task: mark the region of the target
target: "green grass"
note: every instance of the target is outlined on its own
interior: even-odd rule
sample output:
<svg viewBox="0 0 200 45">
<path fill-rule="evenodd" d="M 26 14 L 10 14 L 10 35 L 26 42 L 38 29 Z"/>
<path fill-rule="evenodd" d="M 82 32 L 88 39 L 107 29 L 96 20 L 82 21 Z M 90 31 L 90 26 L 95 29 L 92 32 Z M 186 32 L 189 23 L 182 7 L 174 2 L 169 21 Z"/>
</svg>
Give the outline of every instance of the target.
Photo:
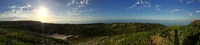
<svg viewBox="0 0 200 45">
<path fill-rule="evenodd" d="M 161 45 L 159 44 L 174 45 L 175 43 L 175 36 L 176 38 L 175 34 L 177 34 L 173 31 L 177 30 L 178 40 L 179 41 L 178 44 L 183 45 L 199 45 L 200 39 L 200 29 L 196 27 L 192 27 L 188 26 L 189 27 L 181 26 L 172 26 L 159 30 L 155 30 L 143 32 L 137 32 L 126 34 L 119 35 L 109 36 L 102 36 L 90 38 L 80 38 L 76 40 L 73 40 L 71 44 L 87 45 L 143 45 L 154 44 Z"/>
<path fill-rule="evenodd" d="M 47 43 L 50 44 L 64 44 L 62 45 L 68 44 L 68 42 L 63 40 L 56 39 L 46 36 L 40 35 L 42 34 L 35 33 L 28 31 L 22 30 L 8 29 L 2 29 L 4 30 L 0 30 L 0 45 L 39 45 L 44 44 L 42 42 L 44 37 L 45 39 L 46 45 Z"/>
<path fill-rule="evenodd" d="M 30 22 L 29 23 L 31 24 L 20 25 L 14 25 L 18 23 L 13 24 L 14 26 L 9 25 L 9 23 L 5 24 L 1 24 L 0 28 L 4 28 L 7 30 L 0 30 L 0 45 L 36 45 L 41 44 L 43 38 L 41 37 L 43 37 L 47 40 L 44 42 L 54 44 L 54 43 L 61 44 L 68 44 L 68 40 L 70 44 L 75 45 L 162 45 L 160 44 L 169 45 L 179 44 L 182 45 L 200 45 L 200 23 L 196 22 L 193 22 L 187 26 L 171 26 L 167 27 L 163 25 L 159 24 L 143 23 L 121 23 L 103 24 L 61 24 L 52 24 L 44 23 L 45 34 L 49 34 L 49 31 L 51 31 L 51 33 L 56 33 L 68 35 L 76 35 L 80 37 L 76 38 L 67 38 L 67 41 L 57 39 L 46 36 L 41 36 L 43 35 L 39 34 L 41 32 L 40 23 L 35 23 L 35 25 Z M 25 30 L 14 30 L 16 29 L 27 29 Z M 13 30 L 12 30 L 8 28 L 13 28 Z"/>
</svg>

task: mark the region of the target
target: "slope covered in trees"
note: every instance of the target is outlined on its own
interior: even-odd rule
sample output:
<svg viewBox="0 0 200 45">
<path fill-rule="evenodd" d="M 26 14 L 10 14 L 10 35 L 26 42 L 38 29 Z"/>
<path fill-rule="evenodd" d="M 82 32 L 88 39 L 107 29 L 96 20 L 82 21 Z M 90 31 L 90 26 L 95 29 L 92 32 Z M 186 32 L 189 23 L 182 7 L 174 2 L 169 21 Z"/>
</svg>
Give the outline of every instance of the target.
<svg viewBox="0 0 200 45">
<path fill-rule="evenodd" d="M 2 38 L 0 44 L 8 43 L 6 42 L 11 42 L 14 44 L 19 44 L 17 43 L 24 44 L 41 44 L 41 39 L 43 38 L 37 38 L 40 37 L 46 37 L 44 38 L 50 41 L 44 41 L 47 42 L 53 42 L 61 44 L 67 44 L 69 41 L 69 44 L 80 45 L 199 45 L 200 43 L 200 22 L 199 20 L 195 20 L 195 21 L 186 26 L 175 26 L 177 25 L 172 26 L 168 26 L 168 27 L 164 25 L 155 23 L 116 23 L 106 24 L 102 23 L 86 24 L 59 24 L 47 23 L 43 23 L 36 21 L 8 21 L 0 22 L 0 29 L 2 33 L 0 34 L 4 35 L 1 37 L 6 37 L 6 39 Z M 53 38 L 48 37 L 46 36 L 42 36 L 42 30 L 44 30 L 44 34 L 46 35 L 50 35 L 56 33 L 68 36 L 68 35 L 77 36 L 75 39 L 75 37 L 71 37 L 65 38 L 68 40 L 60 40 Z M 13 30 L 14 31 L 8 30 L 10 31 L 3 30 L 2 32 L 2 29 L 20 29 L 19 31 Z M 7 39 L 12 39 L 15 41 L 11 41 Z"/>
</svg>

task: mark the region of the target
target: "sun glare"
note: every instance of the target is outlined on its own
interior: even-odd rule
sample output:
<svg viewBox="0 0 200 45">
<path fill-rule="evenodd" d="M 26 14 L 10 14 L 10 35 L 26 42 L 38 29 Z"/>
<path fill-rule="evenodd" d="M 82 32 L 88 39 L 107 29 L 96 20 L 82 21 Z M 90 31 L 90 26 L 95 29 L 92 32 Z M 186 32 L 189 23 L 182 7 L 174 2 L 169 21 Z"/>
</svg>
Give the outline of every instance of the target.
<svg viewBox="0 0 200 45">
<path fill-rule="evenodd" d="M 41 7 L 37 9 L 37 11 L 38 17 L 37 15 L 38 18 L 37 19 L 42 22 L 46 22 L 47 20 L 48 17 L 49 19 L 48 10 L 48 9 L 44 7 Z"/>
<path fill-rule="evenodd" d="M 45 17 L 46 16 L 48 11 L 47 12 L 47 8 L 41 7 L 38 9 L 38 13 L 41 17 Z"/>
</svg>

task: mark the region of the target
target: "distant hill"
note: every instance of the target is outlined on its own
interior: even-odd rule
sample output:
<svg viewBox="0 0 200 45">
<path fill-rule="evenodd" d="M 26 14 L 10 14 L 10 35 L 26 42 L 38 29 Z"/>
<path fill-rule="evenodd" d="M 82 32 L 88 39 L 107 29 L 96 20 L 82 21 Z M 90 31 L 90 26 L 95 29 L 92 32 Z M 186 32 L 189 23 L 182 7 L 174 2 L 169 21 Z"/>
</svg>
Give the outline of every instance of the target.
<svg viewBox="0 0 200 45">
<path fill-rule="evenodd" d="M 51 34 L 56 33 L 68 35 L 74 35 L 89 36 L 100 36 L 111 35 L 115 35 L 129 33 L 142 31 L 146 31 L 157 30 L 167 27 L 161 24 L 145 23 L 114 23 L 108 24 L 100 23 L 84 24 L 60 24 L 46 23 L 42 23 L 38 21 L 1 21 L 0 24 L 0 28 L 9 29 L 24 29 L 35 32 L 40 33 L 42 33 L 42 30 L 44 30 L 44 33 L 47 34 Z"/>
<path fill-rule="evenodd" d="M 200 20 L 196 20 L 192 23 L 200 23 Z"/>
<path fill-rule="evenodd" d="M 195 20 L 188 25 L 188 26 L 199 27 L 200 29 L 200 20 Z"/>
<path fill-rule="evenodd" d="M 107 36 L 103 36 L 88 38 L 80 38 L 72 40 L 71 41 L 73 42 L 69 44 L 82 45 L 200 45 L 200 28 L 196 28 L 199 27 L 200 27 L 200 26 L 189 26 L 195 24 L 195 25 L 197 24 L 199 25 L 200 24 L 199 21 L 195 21 L 193 22 L 188 26 L 171 26 L 158 30 L 154 30 L 141 32 L 137 32 L 126 34 L 121 35 Z"/>
</svg>

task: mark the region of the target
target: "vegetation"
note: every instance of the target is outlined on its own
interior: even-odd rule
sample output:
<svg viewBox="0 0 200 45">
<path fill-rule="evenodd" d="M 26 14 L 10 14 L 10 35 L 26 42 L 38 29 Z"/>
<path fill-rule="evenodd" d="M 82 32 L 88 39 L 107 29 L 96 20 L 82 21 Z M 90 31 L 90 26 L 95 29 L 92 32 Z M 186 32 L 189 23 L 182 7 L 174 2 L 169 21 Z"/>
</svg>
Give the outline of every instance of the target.
<svg viewBox="0 0 200 45">
<path fill-rule="evenodd" d="M 0 30 L 0 45 L 42 45 L 44 43 L 44 44 L 48 44 L 48 45 L 52 44 L 56 45 L 57 44 L 62 45 L 66 45 L 69 43 L 66 41 L 62 40 L 53 38 L 46 36 L 44 36 L 40 34 L 34 33 L 29 31 L 21 30 L 7 29 L 2 29 L 4 30 Z M 43 42 L 44 40 L 45 42 Z"/>
<path fill-rule="evenodd" d="M 86 38 L 81 38 L 72 40 L 72 42 L 75 42 L 70 44 L 81 45 L 200 45 L 200 28 L 199 28 L 200 26 L 198 26 L 200 23 L 193 22 L 187 26 L 170 26 L 159 30 L 145 31 L 141 32 L 137 32 L 126 34 L 121 35 L 107 36 L 103 36 L 91 38 L 90 39 Z M 192 26 L 195 25 L 197 26 Z"/>
<path fill-rule="evenodd" d="M 3 44 L 7 45 L 8 43 L 15 44 L 19 44 L 19 45 L 23 44 L 28 45 L 32 44 L 34 45 L 41 44 L 42 38 L 40 37 L 45 37 L 46 41 L 44 41 L 49 43 L 49 42 L 61 44 L 67 44 L 69 41 L 69 44 L 76 45 L 200 45 L 200 20 L 197 20 L 186 26 L 175 26 L 177 25 L 172 26 L 168 26 L 168 27 L 161 24 L 151 23 L 116 23 L 106 24 L 102 23 L 86 24 L 61 24 L 43 23 L 35 21 L 8 21 L 0 22 L 0 36 L 1 34 L 0 41 L 0 45 Z M 50 35 L 56 33 L 57 33 L 65 35 L 69 35 L 78 36 L 77 38 L 72 38 L 68 37 L 67 40 L 61 40 L 53 38 L 46 36 L 41 36 L 42 30 L 44 30 L 45 35 Z M 23 30 L 9 30 L 11 29 L 25 29 Z M 5 29 L 10 29 L 8 30 L 3 30 Z"/>
<path fill-rule="evenodd" d="M 134 32 L 149 31 L 153 30 L 157 30 L 167 27 L 165 26 L 160 24 L 140 23 L 118 23 L 106 24 L 102 23 L 86 24 L 57 24 L 47 23 L 43 23 L 35 21 L 9 21 L 7 22 L 0 22 L 0 28 L 9 29 L 24 29 L 35 32 L 40 33 L 42 33 L 42 29 L 43 29 L 45 34 L 52 34 L 56 33 L 68 35 L 80 35 L 86 37 L 103 36 L 114 35 L 125 34 Z"/>
</svg>

